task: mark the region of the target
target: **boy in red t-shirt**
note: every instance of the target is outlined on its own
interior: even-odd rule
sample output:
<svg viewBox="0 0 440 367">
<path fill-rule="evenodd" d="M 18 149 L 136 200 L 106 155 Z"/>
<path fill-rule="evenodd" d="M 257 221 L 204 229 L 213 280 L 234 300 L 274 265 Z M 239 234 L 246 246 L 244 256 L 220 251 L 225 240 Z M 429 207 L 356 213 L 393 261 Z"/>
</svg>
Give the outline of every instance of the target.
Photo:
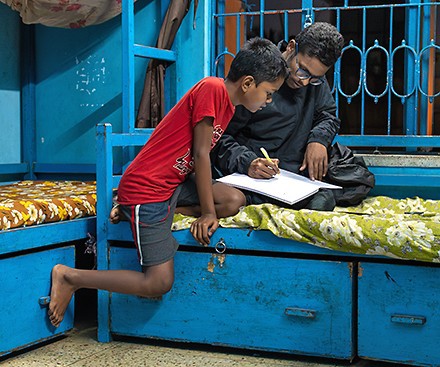
<svg viewBox="0 0 440 367">
<path fill-rule="evenodd" d="M 234 113 L 236 105 L 242 105 L 250 111 L 255 112 L 271 102 L 273 93 L 280 88 L 288 74 L 287 66 L 278 48 L 267 39 L 255 38 L 248 41 L 235 57 L 225 80 L 217 77 L 206 77 L 189 90 L 164 118 L 156 128 L 148 141 L 124 173 L 118 188 L 118 202 L 123 215 L 130 220 L 135 244 L 137 248 L 143 272 L 120 270 L 116 271 L 80 270 L 58 265 L 53 268 L 51 296 L 48 313 L 51 322 L 56 328 L 60 324 L 73 293 L 80 288 L 100 289 L 146 297 L 159 297 L 171 289 L 174 279 L 174 257 L 178 245 L 171 232 L 173 216 L 179 195 L 192 181 L 185 181 L 193 171 L 200 206 L 196 209 L 201 215 L 191 224 L 191 233 L 201 245 L 208 245 L 210 237 L 218 227 L 218 217 L 236 214 L 245 201 L 244 195 L 238 190 L 220 183 L 212 184 L 210 151 L 222 135 Z M 180 210 L 187 213 L 196 210 L 190 206 Z"/>
</svg>

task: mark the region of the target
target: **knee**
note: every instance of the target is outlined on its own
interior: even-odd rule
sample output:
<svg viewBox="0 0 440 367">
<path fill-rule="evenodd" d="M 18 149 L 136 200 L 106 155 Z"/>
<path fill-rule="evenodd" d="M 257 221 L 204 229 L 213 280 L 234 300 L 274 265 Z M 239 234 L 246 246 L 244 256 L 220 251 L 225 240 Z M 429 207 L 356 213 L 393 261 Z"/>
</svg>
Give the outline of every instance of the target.
<svg viewBox="0 0 440 367">
<path fill-rule="evenodd" d="M 161 296 L 169 292 L 172 288 L 174 281 L 174 274 L 149 274 L 151 275 L 146 277 L 141 287 L 140 291 L 138 295 L 142 297 L 156 297 Z"/>
<path fill-rule="evenodd" d="M 163 278 L 158 282 L 157 283 L 156 288 L 156 292 L 155 293 L 159 296 L 163 295 L 169 292 L 172 288 L 174 281 L 175 280 L 171 277 L 165 277 L 167 278 Z"/>
<path fill-rule="evenodd" d="M 238 213 L 241 207 L 245 206 L 246 204 L 246 199 L 244 195 L 241 191 L 237 190 L 234 190 L 229 197 L 227 202 L 225 203 L 226 205 L 227 210 L 229 213 L 229 215 L 234 215 Z"/>
</svg>

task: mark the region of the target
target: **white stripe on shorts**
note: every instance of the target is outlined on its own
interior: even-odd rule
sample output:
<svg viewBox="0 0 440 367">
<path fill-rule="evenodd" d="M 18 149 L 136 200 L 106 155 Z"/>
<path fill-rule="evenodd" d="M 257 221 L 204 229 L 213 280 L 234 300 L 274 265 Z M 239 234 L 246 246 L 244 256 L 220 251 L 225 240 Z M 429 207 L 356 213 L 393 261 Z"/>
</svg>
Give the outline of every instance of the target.
<svg viewBox="0 0 440 367">
<path fill-rule="evenodd" d="M 140 206 L 139 204 L 135 206 L 134 215 L 134 221 L 136 233 L 136 246 L 137 246 L 140 259 L 140 264 L 143 265 L 143 259 L 141 246 L 140 239 L 140 233 L 139 222 L 140 224 L 139 217 Z"/>
</svg>

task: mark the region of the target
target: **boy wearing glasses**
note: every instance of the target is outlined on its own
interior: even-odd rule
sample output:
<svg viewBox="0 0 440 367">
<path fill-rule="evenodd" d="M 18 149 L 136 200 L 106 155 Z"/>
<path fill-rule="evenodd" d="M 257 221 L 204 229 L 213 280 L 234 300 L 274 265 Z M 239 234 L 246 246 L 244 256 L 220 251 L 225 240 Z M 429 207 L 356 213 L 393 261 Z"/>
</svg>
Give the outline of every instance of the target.
<svg viewBox="0 0 440 367">
<path fill-rule="evenodd" d="M 295 38 L 279 46 L 290 69 L 290 74 L 280 89 L 273 96 L 273 103 L 266 108 L 255 113 L 251 113 L 238 107 L 229 126 L 213 152 L 215 168 L 223 175 L 239 172 L 254 178 L 269 178 L 281 168 L 308 176 L 313 180 L 321 180 L 326 176 L 328 164 L 328 150 L 340 127 L 340 121 L 336 116 L 336 107 L 325 75 L 341 55 L 344 44 L 344 38 L 332 24 L 317 22 L 302 30 Z M 323 190 L 314 196 L 294 205 L 294 209 L 306 208 L 320 210 L 332 210 L 336 204 L 332 190 Z M 273 203 L 282 206 L 288 205 L 259 194 L 245 191 L 247 204 Z M 271 162 L 263 157 L 260 151 L 261 146 L 265 148 L 271 157 L 277 157 Z"/>
</svg>

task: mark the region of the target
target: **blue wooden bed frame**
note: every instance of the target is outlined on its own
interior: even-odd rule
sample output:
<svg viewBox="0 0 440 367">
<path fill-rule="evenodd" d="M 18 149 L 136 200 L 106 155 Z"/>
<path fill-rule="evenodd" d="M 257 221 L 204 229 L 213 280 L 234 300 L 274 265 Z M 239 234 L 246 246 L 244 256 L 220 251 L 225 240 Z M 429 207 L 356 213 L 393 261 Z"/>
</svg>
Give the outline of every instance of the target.
<svg viewBox="0 0 440 367">
<path fill-rule="evenodd" d="M 51 325 L 47 315 L 47 306 L 49 301 L 50 287 L 50 276 L 53 266 L 59 263 L 75 267 L 75 248 L 73 241 L 86 239 L 89 233 L 94 234 L 96 229 L 96 216 L 67 221 L 51 223 L 0 231 L 0 262 L 2 291 L 5 293 L 0 302 L 0 357 L 22 349 L 62 335 L 74 327 L 74 299 L 70 304 L 63 323 L 58 329 Z"/>
<path fill-rule="evenodd" d="M 88 238 L 88 234 L 96 234 L 96 216 L 73 220 L 43 224 L 0 231 L 0 266 L 1 272 L 0 281 L 3 293 L 0 303 L 0 356 L 5 356 L 19 350 L 65 334 L 74 327 L 74 299 L 70 304 L 62 325 L 58 329 L 52 326 L 47 316 L 47 307 L 49 300 L 51 271 L 54 265 L 60 263 L 75 267 L 75 249 L 74 242 Z M 95 166 L 70 164 L 58 165 L 41 163 L 37 161 L 35 143 L 35 71 L 33 31 L 31 27 L 23 27 L 23 35 L 23 70 L 21 138 L 24 149 L 21 163 L 0 165 L 0 175 L 10 176 L 16 179 L 34 180 L 44 176 L 79 177 L 95 173 Z"/>
<path fill-rule="evenodd" d="M 188 230 L 173 232 L 181 245 L 175 259 L 175 283 L 172 290 L 159 301 L 102 291 L 98 291 L 98 339 L 105 343 L 115 335 L 198 343 L 351 360 L 355 357 L 420 365 L 440 365 L 440 352 L 436 346 L 440 339 L 437 326 L 440 321 L 440 286 L 437 281 L 440 274 L 440 268 L 435 264 L 394 260 L 386 257 L 356 255 L 319 248 L 312 245 L 276 237 L 268 231 L 219 228 L 215 233 L 210 247 L 202 248 L 194 241 Z M 110 124 L 99 124 L 97 128 L 97 193 L 99 198 L 97 212 L 98 269 L 140 269 L 128 222 L 110 224 L 108 217 L 112 203 L 112 190 L 118 185 L 121 175 L 113 173 L 115 147 L 132 147 L 144 145 L 151 133 L 114 134 Z"/>
</svg>

